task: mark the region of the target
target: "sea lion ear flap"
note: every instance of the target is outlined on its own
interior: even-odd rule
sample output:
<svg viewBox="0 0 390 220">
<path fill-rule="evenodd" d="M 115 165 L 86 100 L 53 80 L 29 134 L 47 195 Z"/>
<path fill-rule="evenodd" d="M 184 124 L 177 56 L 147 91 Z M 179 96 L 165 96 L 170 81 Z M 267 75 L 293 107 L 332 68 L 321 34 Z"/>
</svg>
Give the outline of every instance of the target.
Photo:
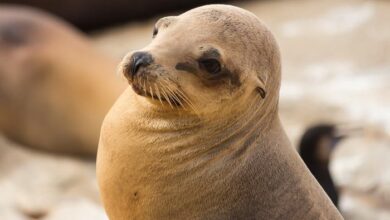
<svg viewBox="0 0 390 220">
<path fill-rule="evenodd" d="M 267 93 L 266 92 L 265 88 L 265 84 L 258 76 L 256 79 L 256 90 L 260 95 L 263 99 L 265 98 Z"/>
<path fill-rule="evenodd" d="M 264 100 L 265 96 L 266 98 L 266 91 L 262 88 L 260 87 L 256 87 L 256 90 Z"/>
</svg>

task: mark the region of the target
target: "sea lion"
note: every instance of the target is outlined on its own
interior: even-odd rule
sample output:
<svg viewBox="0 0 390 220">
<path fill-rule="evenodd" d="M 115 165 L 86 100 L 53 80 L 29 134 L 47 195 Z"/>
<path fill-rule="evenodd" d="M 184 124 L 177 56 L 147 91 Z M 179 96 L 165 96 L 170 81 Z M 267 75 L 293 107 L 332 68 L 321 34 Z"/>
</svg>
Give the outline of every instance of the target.
<svg viewBox="0 0 390 220">
<path fill-rule="evenodd" d="M 11 139 L 29 146 L 53 152 L 68 153 L 95 158 L 99 137 L 100 126 L 104 116 L 123 90 L 125 83 L 115 76 L 117 60 L 103 54 L 92 47 L 84 36 L 66 23 L 50 15 L 38 10 L 30 8 L 5 5 L 0 5 L 0 131 L 5 133 Z"/>
<path fill-rule="evenodd" d="M 109 218 L 113 220 L 136 219 L 343 219 L 338 211 L 304 164 L 286 136 L 278 116 L 278 101 L 281 76 L 281 64 L 278 46 L 272 34 L 254 14 L 236 7 L 225 5 L 209 5 L 193 9 L 178 16 L 162 18 L 156 23 L 153 41 L 140 51 L 133 52 L 124 58 L 121 69 L 130 84 L 111 109 L 103 122 L 97 158 L 97 173 L 102 201 Z"/>
</svg>

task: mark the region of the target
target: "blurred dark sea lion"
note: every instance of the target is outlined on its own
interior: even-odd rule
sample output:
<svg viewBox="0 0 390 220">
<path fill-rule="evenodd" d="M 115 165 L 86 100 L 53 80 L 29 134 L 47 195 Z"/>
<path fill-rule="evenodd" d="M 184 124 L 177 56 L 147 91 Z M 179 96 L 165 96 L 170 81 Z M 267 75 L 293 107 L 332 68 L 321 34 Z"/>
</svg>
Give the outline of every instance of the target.
<svg viewBox="0 0 390 220">
<path fill-rule="evenodd" d="M 180 0 L 118 0 L 111 1 L 101 0 L 69 0 L 63 1 L 41 0 L 0 0 L 0 3 L 7 3 L 28 5 L 39 8 L 52 13 L 66 20 L 84 30 L 90 30 L 125 22 L 136 19 L 142 19 L 154 16 L 157 14 L 164 13 L 174 10 L 183 10 L 209 3 L 224 2 L 227 0 L 217 0 L 213 1 L 207 0 L 188 0 L 184 1 Z"/>
<path fill-rule="evenodd" d="M 117 60 L 96 50 L 89 44 L 88 39 L 67 23 L 42 11 L 27 7 L 20 7 L 8 5 L 0 5 L 0 130 L 10 139 L 32 147 L 53 152 L 66 153 L 90 157 L 94 157 L 96 153 L 100 127 L 104 116 L 125 86 L 115 75 Z"/>
</svg>

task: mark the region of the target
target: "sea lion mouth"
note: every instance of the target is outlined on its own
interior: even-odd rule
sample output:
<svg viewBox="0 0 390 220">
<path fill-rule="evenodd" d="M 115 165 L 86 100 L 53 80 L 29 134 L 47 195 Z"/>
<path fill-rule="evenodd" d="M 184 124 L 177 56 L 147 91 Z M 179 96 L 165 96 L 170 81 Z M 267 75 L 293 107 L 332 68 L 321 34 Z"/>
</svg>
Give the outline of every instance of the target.
<svg viewBox="0 0 390 220">
<path fill-rule="evenodd" d="M 153 94 L 152 94 L 146 90 L 145 90 L 140 86 L 136 84 L 133 83 L 132 85 L 132 89 L 133 89 L 135 93 L 141 96 L 147 97 L 151 98 L 156 99 L 158 100 L 158 96 Z M 164 97 L 161 97 L 162 101 L 166 101 Z"/>
<path fill-rule="evenodd" d="M 181 101 L 179 97 L 176 97 L 178 96 L 172 97 L 169 92 L 163 90 L 165 89 L 162 88 L 158 89 L 155 85 L 149 87 L 149 90 L 145 88 L 145 87 L 133 82 L 132 84 L 131 82 L 131 86 L 133 90 L 136 94 L 153 100 L 160 101 L 161 104 L 165 103 L 171 105 L 172 107 L 174 106 L 178 107 L 182 106 L 182 99 Z"/>
<path fill-rule="evenodd" d="M 155 101 L 159 101 L 163 105 L 168 104 L 172 107 L 182 107 L 184 108 L 189 107 L 193 108 L 193 103 L 176 82 L 168 77 L 169 73 L 166 72 L 161 66 L 157 64 L 145 66 L 137 70 L 136 74 L 131 75 L 130 65 L 128 63 L 123 65 L 124 68 L 122 70 L 124 75 L 131 86 L 133 91 L 138 95 Z"/>
</svg>

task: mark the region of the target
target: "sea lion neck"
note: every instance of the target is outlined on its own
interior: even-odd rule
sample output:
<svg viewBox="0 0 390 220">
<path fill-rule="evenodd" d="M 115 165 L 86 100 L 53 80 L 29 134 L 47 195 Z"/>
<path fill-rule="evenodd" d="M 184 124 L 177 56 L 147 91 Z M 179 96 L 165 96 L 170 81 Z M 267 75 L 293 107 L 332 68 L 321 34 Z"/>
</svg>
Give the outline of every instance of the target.
<svg viewBox="0 0 390 220">
<path fill-rule="evenodd" d="M 178 157 L 180 154 L 183 158 L 190 157 L 196 157 L 201 158 L 207 155 L 211 152 L 216 156 L 220 153 L 230 149 L 230 154 L 236 154 L 233 152 L 244 152 L 244 149 L 254 142 L 259 138 L 263 140 L 273 125 L 277 115 L 265 114 L 261 111 L 254 111 L 254 107 L 243 108 L 238 111 L 234 111 L 229 114 L 220 112 L 220 117 L 216 117 L 214 114 L 209 117 L 199 117 L 198 115 L 170 108 L 170 107 L 159 109 L 159 104 L 156 105 L 146 102 L 144 97 L 139 97 L 128 88 L 119 99 L 107 117 L 105 121 L 110 123 L 105 123 L 102 132 L 103 134 L 107 125 L 111 127 L 111 130 L 118 130 L 113 136 L 118 136 L 118 132 L 132 133 L 132 135 L 126 135 L 129 140 L 125 143 L 131 143 L 132 147 L 143 149 L 147 149 L 147 151 L 157 157 L 162 158 Z M 110 116 L 115 114 L 115 118 Z"/>
</svg>

